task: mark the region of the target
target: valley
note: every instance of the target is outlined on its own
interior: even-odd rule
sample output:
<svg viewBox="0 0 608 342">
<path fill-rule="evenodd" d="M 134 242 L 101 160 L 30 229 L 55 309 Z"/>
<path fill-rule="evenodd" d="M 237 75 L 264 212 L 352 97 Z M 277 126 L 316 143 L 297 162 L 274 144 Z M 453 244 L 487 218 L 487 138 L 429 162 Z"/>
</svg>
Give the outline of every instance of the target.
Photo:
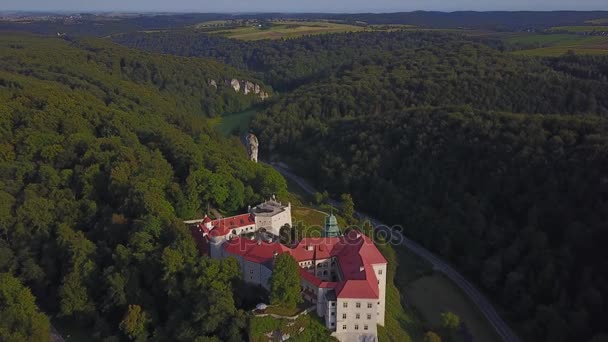
<svg viewBox="0 0 608 342">
<path fill-rule="evenodd" d="M 604 342 L 608 336 L 603 318 L 608 309 L 606 261 L 608 209 L 608 39 L 605 34 L 607 11 L 415 12 L 384 13 L 154 13 L 2 14 L 0 27 L 0 287 L 0 340 L 43 340 L 55 330 L 67 341 L 311 341 L 507 341 Z M 288 317 L 309 307 L 311 312 L 298 318 Z"/>
</svg>

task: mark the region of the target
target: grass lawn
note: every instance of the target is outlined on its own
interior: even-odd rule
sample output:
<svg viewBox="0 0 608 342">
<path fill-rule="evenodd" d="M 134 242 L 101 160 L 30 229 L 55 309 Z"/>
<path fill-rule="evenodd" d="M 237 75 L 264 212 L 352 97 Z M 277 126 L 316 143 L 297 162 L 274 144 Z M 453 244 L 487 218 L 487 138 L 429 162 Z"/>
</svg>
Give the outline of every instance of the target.
<svg viewBox="0 0 608 342">
<path fill-rule="evenodd" d="M 265 311 L 266 314 L 274 314 L 284 316 L 294 316 L 300 312 L 301 312 L 311 306 L 311 304 L 307 302 L 305 302 L 298 305 L 294 308 L 288 308 L 281 306 L 269 306 Z"/>
<path fill-rule="evenodd" d="M 306 35 L 332 33 L 353 32 L 364 30 L 365 27 L 338 23 L 322 21 L 297 21 L 273 21 L 271 27 L 266 29 L 261 29 L 254 25 L 248 26 L 231 28 L 212 32 L 213 33 L 223 35 L 230 38 L 252 41 L 252 40 L 273 39 L 294 38 Z"/>
<path fill-rule="evenodd" d="M 290 334 L 289 341 L 315 341 L 319 342 L 324 341 L 337 341 L 330 335 L 330 331 L 326 329 L 322 321 L 315 314 L 311 314 L 299 316 L 296 320 L 278 319 L 270 317 L 251 317 L 249 325 L 249 342 L 265 342 L 271 340 L 265 334 L 278 331 L 282 334 Z M 305 329 L 300 332 L 301 328 Z"/>
<path fill-rule="evenodd" d="M 608 37 L 598 36 L 587 36 L 572 34 L 518 34 L 506 37 L 505 41 L 509 43 L 536 44 L 540 47 L 536 48 L 516 51 L 512 52 L 517 55 L 536 56 L 559 56 L 564 54 L 571 50 L 579 54 L 608 54 Z"/>
</svg>

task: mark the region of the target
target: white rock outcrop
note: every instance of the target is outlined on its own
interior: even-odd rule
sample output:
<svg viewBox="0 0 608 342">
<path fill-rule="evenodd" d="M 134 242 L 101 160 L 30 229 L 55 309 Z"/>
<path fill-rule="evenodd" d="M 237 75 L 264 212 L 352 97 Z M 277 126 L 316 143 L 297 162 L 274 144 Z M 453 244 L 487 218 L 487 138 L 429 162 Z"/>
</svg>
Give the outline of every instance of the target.
<svg viewBox="0 0 608 342">
<path fill-rule="evenodd" d="M 250 133 L 246 135 L 245 140 L 245 144 L 247 148 L 249 159 L 257 163 L 258 159 L 258 151 L 259 143 L 257 137 L 252 133 Z"/>
<path fill-rule="evenodd" d="M 239 92 L 241 87 L 240 84 L 240 82 L 236 79 L 232 79 L 230 82 L 231 87 L 233 88 L 235 92 Z"/>
</svg>

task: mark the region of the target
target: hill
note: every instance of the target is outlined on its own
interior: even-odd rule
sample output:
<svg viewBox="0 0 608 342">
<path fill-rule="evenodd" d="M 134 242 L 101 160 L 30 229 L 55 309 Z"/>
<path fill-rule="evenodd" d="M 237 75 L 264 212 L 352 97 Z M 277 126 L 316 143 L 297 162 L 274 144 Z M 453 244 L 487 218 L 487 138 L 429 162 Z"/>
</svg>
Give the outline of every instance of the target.
<svg viewBox="0 0 608 342">
<path fill-rule="evenodd" d="M 291 164 L 293 168 L 315 180 L 320 188 L 335 194 L 351 192 L 356 202 L 368 212 L 390 223 L 405 226 L 407 234 L 456 265 L 507 310 L 507 316 L 526 340 L 587 340 L 604 329 L 596 314 L 607 310 L 602 295 L 607 277 L 603 266 L 607 261 L 601 250 L 608 237 L 604 228 L 606 220 L 605 173 L 608 130 L 605 90 L 608 85 L 605 71 L 606 57 L 570 55 L 545 59 L 522 58 L 459 39 L 437 45 L 396 51 L 343 65 L 327 78 L 298 88 L 280 98 L 251 122 L 265 152 Z"/>
<path fill-rule="evenodd" d="M 116 340 L 127 338 L 190 341 L 202 336 L 229 341 L 241 341 L 245 333 L 245 316 L 237 308 L 242 292 L 237 290 L 239 276 L 237 264 L 200 258 L 182 219 L 198 216 L 207 204 L 231 211 L 242 210 L 245 203 L 254 203 L 271 194 L 286 192 L 285 181 L 270 168 L 248 161 L 243 147 L 235 140 L 227 140 L 206 125 L 203 117 L 222 114 L 226 110 L 239 110 L 258 100 L 253 96 L 235 92 L 228 86 L 208 84 L 209 78 L 220 79 L 236 77 L 252 80 L 248 75 L 210 60 L 163 56 L 134 51 L 103 41 L 92 39 L 74 40 L 18 35 L 3 35 L 0 41 L 0 273 L 11 273 L 32 291 L 43 311 L 75 328 L 91 331 L 89 338 Z"/>
</svg>

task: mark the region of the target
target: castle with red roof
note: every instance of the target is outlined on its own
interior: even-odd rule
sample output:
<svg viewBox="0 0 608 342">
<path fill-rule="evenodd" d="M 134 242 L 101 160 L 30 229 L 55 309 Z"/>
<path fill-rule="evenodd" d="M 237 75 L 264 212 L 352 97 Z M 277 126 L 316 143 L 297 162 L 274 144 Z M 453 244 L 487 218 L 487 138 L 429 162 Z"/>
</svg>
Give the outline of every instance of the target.
<svg viewBox="0 0 608 342">
<path fill-rule="evenodd" d="M 334 215 L 327 216 L 321 238 L 303 238 L 293 247 L 287 247 L 278 242 L 276 238 L 286 218 L 281 216 L 276 221 L 281 226 L 270 228 L 268 219 L 286 211 L 273 211 L 273 216 L 268 209 L 260 211 L 265 206 L 289 208 L 289 219 L 287 224 L 291 225 L 291 216 L 290 205 L 284 206 L 272 199 L 253 209 L 249 213 L 224 219 L 223 223 L 206 218 L 192 231 L 199 244 L 209 243 L 209 255 L 215 258 L 233 257 L 238 260 L 244 280 L 250 283 L 260 285 L 268 289 L 274 261 L 277 255 L 288 252 L 300 266 L 300 284 L 303 298 L 316 305 L 316 313 L 324 319 L 326 327 L 341 341 L 373 341 L 377 339 L 377 325 L 384 325 L 387 264 L 386 260 L 368 237 L 355 230 L 343 235 L 340 230 Z M 247 237 L 242 234 L 261 230 L 273 238 Z M 258 220 L 256 215 L 260 212 L 266 213 L 263 220 Z M 264 222 L 265 226 L 258 226 L 255 222 Z"/>
</svg>

